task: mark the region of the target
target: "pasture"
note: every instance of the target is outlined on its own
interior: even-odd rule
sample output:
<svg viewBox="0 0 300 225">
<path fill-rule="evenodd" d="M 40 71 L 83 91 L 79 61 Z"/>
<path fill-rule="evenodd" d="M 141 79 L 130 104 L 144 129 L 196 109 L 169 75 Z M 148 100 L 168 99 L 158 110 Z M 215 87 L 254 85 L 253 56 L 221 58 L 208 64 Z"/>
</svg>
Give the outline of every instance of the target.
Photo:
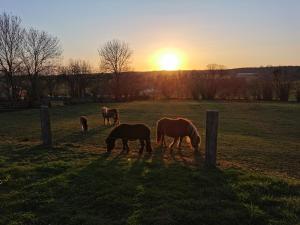
<svg viewBox="0 0 300 225">
<path fill-rule="evenodd" d="M 34 109 L 0 114 L 0 224 L 73 224 L 102 224 L 169 225 L 184 224 L 277 224 L 300 224 L 300 105 L 291 103 L 245 103 L 178 101 L 148 101 L 144 102 L 116 103 L 106 105 L 120 109 L 120 122 L 137 123 L 146 123 L 151 129 L 153 153 L 138 154 L 138 142 L 129 142 L 130 152 L 127 154 L 121 151 L 121 140 L 110 155 L 105 152 L 105 139 L 111 130 L 111 126 L 104 126 L 100 110 L 104 104 L 91 104 L 57 107 L 51 108 L 51 117 L 54 145 L 53 149 L 40 146 L 40 130 L 39 109 Z M 172 151 L 160 149 L 155 142 L 155 126 L 158 119 L 165 116 L 174 117 L 186 117 L 192 120 L 199 129 L 202 139 L 200 152 L 193 152 L 186 143 L 180 151 L 176 149 Z M 206 168 L 203 163 L 205 138 L 205 113 L 206 109 L 217 109 L 220 113 L 218 148 L 218 168 L 214 169 Z M 80 132 L 79 118 L 82 114 L 87 116 L 90 131 L 84 135 Z"/>
</svg>

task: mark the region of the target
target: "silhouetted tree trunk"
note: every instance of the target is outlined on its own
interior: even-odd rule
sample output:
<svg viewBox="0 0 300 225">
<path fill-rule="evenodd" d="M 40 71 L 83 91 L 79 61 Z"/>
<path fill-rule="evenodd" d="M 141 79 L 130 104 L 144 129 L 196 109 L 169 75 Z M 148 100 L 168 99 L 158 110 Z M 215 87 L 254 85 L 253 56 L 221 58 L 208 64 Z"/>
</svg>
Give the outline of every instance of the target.
<svg viewBox="0 0 300 225">
<path fill-rule="evenodd" d="M 284 68 L 280 68 L 273 71 L 273 76 L 275 91 L 277 98 L 281 101 L 288 101 L 289 99 L 290 91 L 292 83 L 287 76 L 287 74 Z"/>
<path fill-rule="evenodd" d="M 261 85 L 262 91 L 262 99 L 268 101 L 272 100 L 273 98 L 273 88 L 272 81 L 266 80 L 264 82 L 263 80 Z"/>
<path fill-rule="evenodd" d="M 54 91 L 56 86 L 56 82 L 57 82 L 54 75 L 47 75 L 49 76 L 45 77 L 45 79 L 49 95 L 50 96 L 54 96 Z"/>
<path fill-rule="evenodd" d="M 91 68 L 90 64 L 86 61 L 82 60 L 74 60 L 70 59 L 67 67 L 63 68 L 69 87 L 69 92 L 71 97 L 85 97 L 86 93 L 86 89 L 88 84 L 88 78 L 87 74 L 91 73 Z"/>
</svg>

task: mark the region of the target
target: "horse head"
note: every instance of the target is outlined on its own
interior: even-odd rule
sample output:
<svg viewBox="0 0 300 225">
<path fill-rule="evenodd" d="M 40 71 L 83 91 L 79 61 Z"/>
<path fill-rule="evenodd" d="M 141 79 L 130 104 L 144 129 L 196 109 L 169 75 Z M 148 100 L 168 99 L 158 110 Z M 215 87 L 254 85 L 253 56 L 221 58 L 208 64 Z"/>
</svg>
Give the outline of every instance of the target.
<svg viewBox="0 0 300 225">
<path fill-rule="evenodd" d="M 108 108 L 107 107 L 103 107 L 101 108 L 102 114 L 106 115 L 108 111 Z"/>
<path fill-rule="evenodd" d="M 110 152 L 113 148 L 114 150 L 115 144 L 115 139 L 110 137 L 109 137 L 105 140 L 107 147 L 107 152 Z"/>
<path fill-rule="evenodd" d="M 196 136 L 192 137 L 191 142 L 193 143 L 191 143 L 193 147 L 197 152 L 199 148 L 200 148 L 201 140 L 201 139 L 199 135 L 194 135 Z"/>
</svg>

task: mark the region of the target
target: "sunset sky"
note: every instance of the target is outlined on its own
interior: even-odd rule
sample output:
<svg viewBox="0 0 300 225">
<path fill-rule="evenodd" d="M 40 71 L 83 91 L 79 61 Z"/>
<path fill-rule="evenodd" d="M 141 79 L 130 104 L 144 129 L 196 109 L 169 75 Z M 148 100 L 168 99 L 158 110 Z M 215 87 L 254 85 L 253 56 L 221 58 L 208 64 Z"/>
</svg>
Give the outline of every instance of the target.
<svg viewBox="0 0 300 225">
<path fill-rule="evenodd" d="M 0 0 L 0 11 L 20 16 L 24 26 L 31 26 L 48 32 L 56 36 L 60 39 L 64 51 L 62 56 L 65 62 L 70 58 L 87 60 L 96 68 L 99 63 L 98 48 L 107 41 L 113 39 L 119 39 L 128 42 L 134 51 L 132 66 L 134 70 L 159 70 L 157 59 L 162 52 L 172 52 L 180 57 L 180 69 L 203 69 L 207 64 L 212 63 L 225 64 L 228 68 L 239 67 L 269 65 L 300 65 L 300 0 L 170 0 L 118 0 L 47 0 Z"/>
</svg>

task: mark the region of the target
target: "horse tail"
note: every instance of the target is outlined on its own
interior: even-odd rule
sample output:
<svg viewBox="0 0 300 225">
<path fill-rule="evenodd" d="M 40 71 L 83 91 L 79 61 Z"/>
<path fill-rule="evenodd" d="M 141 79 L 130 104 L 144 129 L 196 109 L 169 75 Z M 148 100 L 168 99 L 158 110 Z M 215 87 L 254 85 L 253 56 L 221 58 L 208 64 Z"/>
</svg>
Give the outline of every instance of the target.
<svg viewBox="0 0 300 225">
<path fill-rule="evenodd" d="M 157 131 L 156 129 L 157 133 L 156 136 L 157 140 L 157 144 L 159 144 L 161 142 L 162 132 L 162 126 L 161 121 L 158 121 L 157 126 Z"/>
</svg>

